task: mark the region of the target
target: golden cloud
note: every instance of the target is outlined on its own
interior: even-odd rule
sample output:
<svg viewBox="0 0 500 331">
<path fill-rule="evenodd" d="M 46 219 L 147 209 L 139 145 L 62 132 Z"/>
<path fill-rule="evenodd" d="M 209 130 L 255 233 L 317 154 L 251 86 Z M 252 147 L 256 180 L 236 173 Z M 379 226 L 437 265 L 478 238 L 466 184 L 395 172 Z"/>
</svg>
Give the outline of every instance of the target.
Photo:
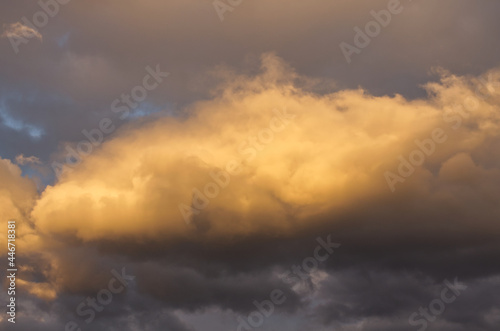
<svg viewBox="0 0 500 331">
<path fill-rule="evenodd" d="M 22 176 L 21 169 L 8 160 L 0 159 L 0 181 L 2 185 L 0 189 L 0 225 L 3 229 L 7 229 L 8 220 L 16 220 L 16 241 L 15 246 L 22 245 L 23 249 L 31 249 L 26 245 L 27 241 L 33 240 L 35 235 L 35 231 L 29 220 L 29 214 L 33 207 L 38 196 L 35 183 L 31 180 Z M 7 231 L 0 238 L 0 254 L 3 255 L 7 253 Z M 35 243 L 32 241 L 30 247 Z"/>
<path fill-rule="evenodd" d="M 451 185 L 470 177 L 465 168 L 477 167 L 477 178 L 483 182 L 499 182 L 499 170 L 480 170 L 484 167 L 498 165 L 499 156 L 488 151 L 498 147 L 499 117 L 499 98 L 492 87 L 498 83 L 498 71 L 491 71 L 487 90 L 480 89 L 473 78 L 456 77 L 441 70 L 442 82 L 428 84 L 429 98 L 417 100 L 407 100 L 400 95 L 375 97 L 360 89 L 319 95 L 303 90 L 293 84 L 299 77 L 276 56 L 263 55 L 261 74 L 253 77 L 229 74 L 230 79 L 212 100 L 196 103 L 187 110 L 187 119 L 164 118 L 123 130 L 91 155 L 53 186 L 47 187 L 31 213 L 37 228 L 45 233 L 66 234 L 85 240 L 136 238 L 177 239 L 192 236 L 194 226 L 208 238 L 229 238 L 235 235 L 264 234 L 291 234 L 321 222 L 332 222 L 336 213 L 356 206 L 360 200 L 392 195 L 385 174 L 389 171 L 398 176 L 399 157 L 407 158 L 417 147 L 415 140 L 426 141 L 435 129 L 442 129 L 448 141 L 439 143 L 421 166 L 415 166 L 413 175 L 394 185 L 402 192 L 421 195 L 430 194 L 445 199 L 456 199 L 447 193 Z M 499 190 L 489 187 L 484 194 L 496 194 Z"/>
</svg>

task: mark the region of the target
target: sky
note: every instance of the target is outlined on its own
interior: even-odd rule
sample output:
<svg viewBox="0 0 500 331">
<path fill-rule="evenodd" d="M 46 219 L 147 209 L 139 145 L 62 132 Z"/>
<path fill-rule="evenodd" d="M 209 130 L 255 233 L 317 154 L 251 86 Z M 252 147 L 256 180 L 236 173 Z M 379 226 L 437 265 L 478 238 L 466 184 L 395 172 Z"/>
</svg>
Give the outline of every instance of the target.
<svg viewBox="0 0 500 331">
<path fill-rule="evenodd" d="M 448 0 L 165 0 L 20 0 L 0 3 L 0 207 L 2 275 L 0 330 L 43 331 L 251 331 L 398 331 L 402 330 L 493 331 L 500 325 L 500 203 L 500 26 L 498 1 Z"/>
</svg>

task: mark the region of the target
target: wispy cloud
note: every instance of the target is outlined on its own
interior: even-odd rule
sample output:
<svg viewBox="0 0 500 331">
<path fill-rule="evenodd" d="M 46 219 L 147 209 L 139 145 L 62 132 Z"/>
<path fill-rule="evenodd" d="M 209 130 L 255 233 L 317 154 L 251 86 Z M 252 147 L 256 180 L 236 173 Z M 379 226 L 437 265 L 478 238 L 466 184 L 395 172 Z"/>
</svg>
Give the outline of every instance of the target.
<svg viewBox="0 0 500 331">
<path fill-rule="evenodd" d="M 33 156 L 26 157 L 22 154 L 18 155 L 17 155 L 15 159 L 17 164 L 19 165 L 36 164 L 41 164 L 40 160 L 37 157 Z"/>
<path fill-rule="evenodd" d="M 32 28 L 22 24 L 20 21 L 15 23 L 9 24 L 3 24 L 3 32 L 1 36 L 3 38 L 36 38 L 43 42 L 43 37 L 38 30 Z"/>
</svg>

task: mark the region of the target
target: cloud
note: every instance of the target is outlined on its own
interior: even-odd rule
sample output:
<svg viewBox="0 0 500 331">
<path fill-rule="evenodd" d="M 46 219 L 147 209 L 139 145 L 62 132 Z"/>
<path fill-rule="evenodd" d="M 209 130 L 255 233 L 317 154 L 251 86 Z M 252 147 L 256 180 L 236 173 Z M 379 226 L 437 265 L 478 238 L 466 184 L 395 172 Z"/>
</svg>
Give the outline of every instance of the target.
<svg viewBox="0 0 500 331">
<path fill-rule="evenodd" d="M 41 164 L 41 162 L 38 158 L 34 156 L 26 157 L 22 154 L 18 154 L 20 155 L 16 156 L 15 160 L 18 165 L 23 165 L 32 164 L 36 165 L 37 164 Z"/>
<path fill-rule="evenodd" d="M 0 181 L 2 185 L 0 189 L 0 225 L 7 230 L 7 224 L 9 220 L 16 220 L 16 226 L 17 230 L 16 235 L 19 244 L 23 246 L 29 241 L 34 239 L 36 233 L 29 221 L 29 215 L 30 211 L 33 207 L 38 196 L 35 183 L 31 180 L 22 176 L 20 168 L 8 160 L 0 159 Z M 7 235 L 0 237 L 1 250 L 0 248 L 0 254 L 6 254 L 7 250 Z M 36 244 L 33 240 L 30 244 Z"/>
<path fill-rule="evenodd" d="M 41 299 L 49 301 L 54 300 L 57 296 L 56 292 L 49 284 L 45 283 L 41 283 L 29 282 L 22 279 L 18 279 L 17 283 L 20 288 Z"/>
<path fill-rule="evenodd" d="M 10 24 L 3 24 L 4 31 L 0 37 L 3 38 L 16 39 L 25 38 L 29 39 L 32 38 L 36 38 L 41 41 L 43 41 L 43 37 L 37 30 L 22 24 L 21 22 L 18 22 Z"/>
<path fill-rule="evenodd" d="M 446 193 L 456 188 L 463 176 L 455 171 L 455 180 L 449 180 L 457 153 L 466 154 L 481 170 L 472 185 L 493 199 L 497 191 L 490 183 L 496 183 L 500 177 L 492 166 L 496 154 L 488 152 L 498 143 L 498 94 L 487 100 L 477 98 L 470 79 L 443 74 L 442 83 L 428 84 L 429 98 L 409 101 L 398 95 L 375 97 L 362 90 L 346 90 L 326 95 L 316 95 L 293 86 L 297 75 L 279 59 L 267 54 L 263 59 L 261 74 L 253 77 L 230 75 L 230 81 L 221 87 L 212 100 L 198 103 L 189 108 L 189 118 L 183 119 L 169 117 L 130 127 L 87 158 L 59 182 L 44 191 L 32 213 L 38 229 L 46 233 L 67 234 L 86 241 L 131 238 L 169 239 L 190 238 L 196 231 L 186 225 L 178 205 L 192 206 L 200 203 L 197 190 L 207 196 L 206 186 L 233 160 L 241 164 L 241 174 L 230 176 L 230 184 L 219 189 L 220 193 L 210 201 L 207 207 L 193 215 L 193 220 L 208 240 L 268 233 L 293 235 L 308 228 L 319 227 L 355 208 L 361 200 L 374 201 L 386 196 L 388 208 L 394 201 L 383 174 L 388 171 L 397 172 L 400 156 L 407 157 L 416 148 L 415 140 L 426 140 L 436 128 L 441 128 L 450 139 L 438 147 L 405 183 L 397 183 L 401 194 L 424 199 L 430 204 L 445 203 L 459 204 L 459 198 Z M 477 109 L 463 118 L 459 129 L 453 129 L 456 120 L 446 122 L 443 116 L 468 98 L 476 97 Z M 257 136 L 269 128 L 276 111 L 293 115 L 289 124 L 270 138 Z M 485 214 L 482 225 L 489 228 L 497 207 L 491 205 L 491 216 Z M 462 194 L 466 194 L 473 186 L 460 187 Z"/>
</svg>

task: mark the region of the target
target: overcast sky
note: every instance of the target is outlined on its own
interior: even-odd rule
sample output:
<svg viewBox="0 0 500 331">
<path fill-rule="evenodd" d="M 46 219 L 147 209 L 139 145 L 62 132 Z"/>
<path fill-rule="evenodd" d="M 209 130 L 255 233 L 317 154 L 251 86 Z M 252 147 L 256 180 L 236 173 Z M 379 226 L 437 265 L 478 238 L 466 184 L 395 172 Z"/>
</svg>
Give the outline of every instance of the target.
<svg viewBox="0 0 500 331">
<path fill-rule="evenodd" d="M 0 222 L 6 230 L 8 220 L 16 220 L 16 324 L 9 322 L 9 314 L 0 314 L 0 330 L 185 331 L 300 331 L 398 331 L 402 330 L 493 331 L 500 325 L 500 203 L 500 1 L 432 0 L 143 0 L 20 0 L 0 3 Z M 7 267 L 7 232 L 0 236 L 3 275 Z M 5 276 L 0 299 L 7 304 L 9 282 Z"/>
</svg>

